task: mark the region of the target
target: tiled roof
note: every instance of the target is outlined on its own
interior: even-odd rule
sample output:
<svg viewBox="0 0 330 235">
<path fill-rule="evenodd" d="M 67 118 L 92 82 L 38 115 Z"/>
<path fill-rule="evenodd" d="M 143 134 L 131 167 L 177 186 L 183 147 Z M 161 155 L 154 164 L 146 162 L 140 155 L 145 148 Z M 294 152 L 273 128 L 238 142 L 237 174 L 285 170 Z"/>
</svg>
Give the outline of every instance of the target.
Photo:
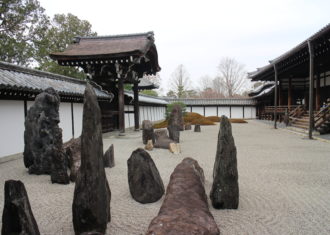
<svg viewBox="0 0 330 235">
<path fill-rule="evenodd" d="M 25 91 L 35 93 L 39 93 L 49 87 L 53 87 L 60 95 L 65 95 L 79 97 L 83 97 L 86 83 L 86 81 L 55 74 L 27 68 L 11 64 L 10 63 L 0 62 L 0 90 L 7 89 L 21 91 Z M 111 100 L 113 97 L 113 95 L 107 92 L 102 90 L 94 84 L 94 89 L 98 98 L 107 99 Z"/>
<path fill-rule="evenodd" d="M 257 102 L 253 99 L 249 98 L 229 98 L 209 99 L 183 99 L 169 98 L 165 98 L 169 103 L 176 102 L 182 102 L 187 105 L 197 106 L 200 105 L 200 106 L 205 105 L 229 105 L 233 106 L 238 105 L 236 106 L 243 105 L 255 105 L 256 103 Z"/>
<path fill-rule="evenodd" d="M 146 95 L 139 94 L 139 102 L 144 103 L 148 103 L 159 104 L 166 105 L 170 102 L 167 102 L 164 98 L 160 98 Z M 133 92 L 127 91 L 125 91 L 125 95 L 126 95 L 132 98 L 133 99 L 134 99 L 134 95 Z"/>
</svg>

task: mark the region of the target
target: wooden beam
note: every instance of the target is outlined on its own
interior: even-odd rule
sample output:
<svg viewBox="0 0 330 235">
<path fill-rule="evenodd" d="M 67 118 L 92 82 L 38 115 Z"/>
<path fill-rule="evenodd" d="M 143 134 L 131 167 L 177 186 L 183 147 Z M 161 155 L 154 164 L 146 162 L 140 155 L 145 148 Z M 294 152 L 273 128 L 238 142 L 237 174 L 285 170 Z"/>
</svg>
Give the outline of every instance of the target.
<svg viewBox="0 0 330 235">
<path fill-rule="evenodd" d="M 317 74 L 316 83 L 316 88 L 315 93 L 316 91 L 315 99 L 316 97 L 315 102 L 315 107 L 316 111 L 319 111 L 321 106 L 321 102 L 320 89 L 320 73 Z"/>
<path fill-rule="evenodd" d="M 288 105 L 289 111 L 292 104 L 292 80 L 293 79 L 289 78 L 289 82 L 288 93 Z"/>
<path fill-rule="evenodd" d="M 138 84 L 136 81 L 133 86 L 134 100 L 134 117 L 135 131 L 139 131 L 139 101 L 138 88 Z"/>
<path fill-rule="evenodd" d="M 125 133 L 125 127 L 124 110 L 124 83 L 123 78 L 119 78 L 118 81 L 118 97 L 119 115 L 119 128 L 120 134 Z"/>
<path fill-rule="evenodd" d="M 275 87 L 274 104 L 274 128 L 277 129 L 277 114 L 278 98 L 278 77 L 276 65 L 275 63 L 273 66 L 274 67 L 275 83 Z"/>
<path fill-rule="evenodd" d="M 313 110 L 314 102 L 314 60 L 314 54 L 313 45 L 311 41 L 308 41 L 309 55 L 309 77 L 310 81 L 309 86 L 309 131 L 308 135 L 309 139 L 312 139 L 312 132 L 314 128 L 314 112 L 313 114 L 314 108 Z"/>
</svg>

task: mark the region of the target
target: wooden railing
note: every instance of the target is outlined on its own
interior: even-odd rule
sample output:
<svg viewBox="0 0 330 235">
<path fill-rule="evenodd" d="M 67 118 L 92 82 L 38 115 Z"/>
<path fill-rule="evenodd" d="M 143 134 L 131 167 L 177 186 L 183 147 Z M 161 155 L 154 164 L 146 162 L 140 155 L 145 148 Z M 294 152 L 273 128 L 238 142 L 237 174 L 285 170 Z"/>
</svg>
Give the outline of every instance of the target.
<svg viewBox="0 0 330 235">
<path fill-rule="evenodd" d="M 297 106 L 292 110 L 288 113 L 290 119 L 297 118 L 301 117 L 306 111 L 305 106 L 303 105 L 299 105 Z"/>
<path fill-rule="evenodd" d="M 321 110 L 315 114 L 314 118 L 315 128 L 316 129 L 320 127 L 321 125 L 327 121 L 330 121 L 330 103 L 328 103 L 325 107 L 321 108 Z"/>
<path fill-rule="evenodd" d="M 297 105 L 292 105 L 290 106 L 277 106 L 277 113 L 281 114 L 285 114 L 287 112 L 289 113 L 298 107 Z M 275 106 L 265 106 L 265 111 L 263 112 L 268 113 L 274 113 L 275 109 Z"/>
</svg>

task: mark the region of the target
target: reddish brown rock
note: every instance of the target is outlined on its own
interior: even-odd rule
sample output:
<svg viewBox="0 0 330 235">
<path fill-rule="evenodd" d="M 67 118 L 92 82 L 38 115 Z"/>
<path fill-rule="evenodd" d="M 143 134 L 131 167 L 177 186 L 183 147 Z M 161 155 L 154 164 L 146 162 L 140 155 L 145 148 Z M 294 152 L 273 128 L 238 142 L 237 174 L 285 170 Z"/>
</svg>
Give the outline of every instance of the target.
<svg viewBox="0 0 330 235">
<path fill-rule="evenodd" d="M 81 163 L 81 138 L 79 137 L 77 138 L 73 138 L 67 142 L 64 143 L 63 146 L 66 154 L 68 158 L 68 163 L 70 170 L 70 180 L 73 182 L 75 182 Z"/>
<path fill-rule="evenodd" d="M 112 143 L 111 145 L 108 149 L 104 154 L 104 166 L 107 167 L 111 168 L 115 166 L 114 153 L 114 147 Z"/>
<path fill-rule="evenodd" d="M 155 143 L 155 140 L 154 129 L 151 121 L 147 120 L 144 120 L 142 123 L 142 132 L 143 130 L 142 134 L 143 144 L 147 144 L 148 140 L 152 140 L 153 143 Z"/>
<path fill-rule="evenodd" d="M 207 202 L 207 198 L 204 187 L 204 175 L 202 169 L 194 159 L 189 158 L 185 158 L 175 169 L 170 178 L 170 181 L 166 191 L 166 196 L 158 214 L 151 222 L 146 234 L 150 235 L 154 234 L 161 235 L 173 234 L 178 235 L 195 234 L 216 235 L 220 233 L 212 215 L 209 210 Z"/>
<path fill-rule="evenodd" d="M 13 234 L 28 234 L 39 235 L 40 233 L 35 219 L 32 212 L 27 193 L 24 185 L 21 181 L 9 180 L 5 182 L 4 193 L 5 191 L 4 206 L 2 220 L 2 228 L 1 233 L 2 235 Z"/>
</svg>

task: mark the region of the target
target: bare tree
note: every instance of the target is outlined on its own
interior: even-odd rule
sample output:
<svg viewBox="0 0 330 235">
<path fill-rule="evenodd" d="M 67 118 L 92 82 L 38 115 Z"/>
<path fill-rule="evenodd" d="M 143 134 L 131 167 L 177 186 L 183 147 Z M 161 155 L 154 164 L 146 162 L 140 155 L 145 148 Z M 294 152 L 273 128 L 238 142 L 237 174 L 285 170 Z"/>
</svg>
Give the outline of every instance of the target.
<svg viewBox="0 0 330 235">
<path fill-rule="evenodd" d="M 206 75 L 206 76 L 201 77 L 199 83 L 200 87 L 199 96 L 201 98 L 224 98 L 222 86 L 220 85 L 216 79 L 212 79 L 211 77 Z"/>
<path fill-rule="evenodd" d="M 226 57 L 221 59 L 220 63 L 218 66 L 218 70 L 219 76 L 215 79 L 214 83 L 214 87 L 219 87 L 219 89 L 223 89 L 224 94 L 228 97 L 233 97 L 236 95 L 240 94 L 245 87 L 248 81 L 247 80 L 247 74 L 245 70 L 244 65 L 241 64 L 233 58 Z"/>
<path fill-rule="evenodd" d="M 188 73 L 183 65 L 182 64 L 178 66 L 172 74 L 171 76 L 170 85 L 170 93 L 175 95 L 178 98 L 185 98 L 189 97 L 189 93 L 191 92 L 190 85 L 191 82 L 189 77 Z"/>
</svg>

